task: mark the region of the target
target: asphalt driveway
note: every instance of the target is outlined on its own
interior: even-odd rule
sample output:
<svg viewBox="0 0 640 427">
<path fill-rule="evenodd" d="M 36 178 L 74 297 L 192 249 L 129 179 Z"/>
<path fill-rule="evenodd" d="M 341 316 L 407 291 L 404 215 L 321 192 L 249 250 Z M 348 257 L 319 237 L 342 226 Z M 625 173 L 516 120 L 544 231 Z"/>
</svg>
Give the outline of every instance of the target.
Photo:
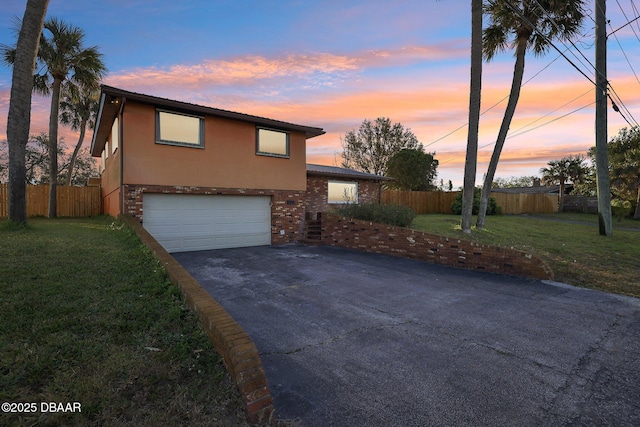
<svg viewBox="0 0 640 427">
<path fill-rule="evenodd" d="M 173 254 L 192 276 L 223 306 L 249 334 L 259 349 L 279 418 L 297 419 L 305 426 L 599 425 L 640 426 L 640 300 L 553 283 L 453 269 L 411 260 L 362 253 L 329 247 L 286 245 Z"/>
</svg>

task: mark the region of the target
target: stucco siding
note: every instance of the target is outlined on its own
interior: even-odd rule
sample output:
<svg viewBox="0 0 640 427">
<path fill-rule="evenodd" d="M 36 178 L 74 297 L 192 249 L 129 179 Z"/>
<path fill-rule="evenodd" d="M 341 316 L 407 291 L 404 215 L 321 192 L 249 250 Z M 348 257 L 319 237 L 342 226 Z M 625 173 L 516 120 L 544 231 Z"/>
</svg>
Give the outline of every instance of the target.
<svg viewBox="0 0 640 427">
<path fill-rule="evenodd" d="M 108 155 L 103 166 L 103 171 L 101 175 L 101 190 L 103 206 L 103 213 L 118 217 L 120 206 L 120 184 L 121 164 L 120 160 L 121 150 L 119 146 L 114 153 L 111 141 L 111 136 L 105 147 Z"/>
<path fill-rule="evenodd" d="M 228 188 L 267 189 L 304 191 L 306 184 L 306 172 L 305 135 L 300 132 L 290 132 L 290 158 L 281 158 L 256 155 L 255 136 L 256 126 L 251 123 L 210 116 L 205 117 L 204 148 L 187 147 L 155 144 L 155 110 L 153 106 L 130 102 L 124 106 L 123 126 L 124 131 L 121 143 L 126 151 L 123 179 L 124 184 L 137 184 L 171 186 L 190 186 Z"/>
</svg>

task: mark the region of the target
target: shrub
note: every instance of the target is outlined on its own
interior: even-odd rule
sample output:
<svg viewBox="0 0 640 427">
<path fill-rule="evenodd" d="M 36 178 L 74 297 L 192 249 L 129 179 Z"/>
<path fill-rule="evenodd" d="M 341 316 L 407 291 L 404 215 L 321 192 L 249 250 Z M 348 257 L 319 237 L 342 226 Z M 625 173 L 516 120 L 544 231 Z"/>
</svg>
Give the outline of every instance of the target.
<svg viewBox="0 0 640 427">
<path fill-rule="evenodd" d="M 384 205 L 377 203 L 363 203 L 361 204 L 347 204 L 336 209 L 336 213 L 342 216 L 379 223 L 402 227 L 409 227 L 417 214 L 410 208 L 405 206 L 395 205 Z"/>
<path fill-rule="evenodd" d="M 617 217 L 618 221 L 622 221 L 624 217 L 630 214 L 632 206 L 631 202 L 626 200 L 617 199 L 613 199 L 611 202 L 612 212 L 615 217 Z"/>
<path fill-rule="evenodd" d="M 494 198 L 490 197 L 487 207 L 486 215 L 498 215 L 502 214 L 502 209 L 497 204 Z M 474 198 L 472 212 L 473 215 L 477 215 L 479 210 L 480 201 L 481 195 L 481 188 L 474 188 Z M 461 215 L 462 211 L 462 192 L 456 196 L 455 202 L 451 206 L 452 213 L 457 215 Z"/>
</svg>

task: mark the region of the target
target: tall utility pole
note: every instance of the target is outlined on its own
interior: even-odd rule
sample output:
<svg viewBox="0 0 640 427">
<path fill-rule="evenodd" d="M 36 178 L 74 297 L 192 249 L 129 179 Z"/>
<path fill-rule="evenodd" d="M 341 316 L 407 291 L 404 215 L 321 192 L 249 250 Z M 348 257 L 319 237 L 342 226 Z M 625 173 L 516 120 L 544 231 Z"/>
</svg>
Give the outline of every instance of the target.
<svg viewBox="0 0 640 427">
<path fill-rule="evenodd" d="M 595 53 L 596 85 L 595 126 L 596 152 L 596 168 L 599 224 L 599 235 L 612 236 L 612 223 L 610 199 L 610 185 L 609 178 L 607 136 L 607 70 L 606 0 L 596 0 L 595 11 L 596 32 L 595 37 L 596 49 Z"/>
</svg>

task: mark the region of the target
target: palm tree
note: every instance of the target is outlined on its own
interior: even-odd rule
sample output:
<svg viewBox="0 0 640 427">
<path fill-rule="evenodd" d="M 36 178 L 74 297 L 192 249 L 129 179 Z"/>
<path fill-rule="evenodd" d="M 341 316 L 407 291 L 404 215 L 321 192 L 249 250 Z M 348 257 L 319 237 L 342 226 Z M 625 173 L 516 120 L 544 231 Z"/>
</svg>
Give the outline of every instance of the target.
<svg viewBox="0 0 640 427">
<path fill-rule="evenodd" d="M 479 121 L 481 102 L 482 54 L 482 0 L 472 0 L 471 4 L 472 12 L 471 62 L 469 117 L 469 124 L 466 157 L 465 163 L 461 227 L 463 232 L 467 234 L 471 234 L 471 228 L 477 161 L 478 139 Z"/>
<path fill-rule="evenodd" d="M 67 174 L 66 185 L 70 187 L 72 180 L 73 172 L 78 154 L 83 142 L 87 126 L 91 129 L 94 129 L 99 103 L 99 90 L 98 86 L 80 86 L 73 84 L 67 84 L 63 93 L 63 99 L 60 104 L 60 122 L 71 127 L 75 131 L 81 132 L 70 160 L 68 173 Z"/>
<path fill-rule="evenodd" d="M 26 224 L 26 176 L 25 163 L 26 147 L 29 137 L 31 102 L 36 55 L 38 51 L 40 37 L 49 0 L 28 0 L 21 24 L 15 49 L 5 46 L 1 47 L 4 62 L 13 65 L 12 79 L 9 109 L 7 121 L 7 137 L 9 149 L 9 221 L 21 224 Z"/>
<path fill-rule="evenodd" d="M 555 40 L 568 40 L 577 35 L 585 14 L 582 0 L 568 0 L 564 1 L 550 0 L 494 0 L 487 3 L 485 10 L 490 20 L 490 25 L 483 31 L 483 46 L 484 56 L 487 61 L 492 60 L 496 54 L 511 48 L 515 48 L 515 63 L 509 99 L 484 182 L 476 227 L 481 230 L 484 226 L 487 206 L 499 158 L 519 99 L 525 63 L 525 52 L 532 48 L 535 55 L 543 55 Z"/>
<path fill-rule="evenodd" d="M 95 86 L 99 83 L 106 72 L 106 68 L 102 61 L 102 55 L 98 51 L 97 47 L 83 47 L 84 33 L 81 29 L 51 17 L 45 22 L 44 27 L 48 34 L 43 33 L 38 54 L 38 62 L 42 67 L 35 76 L 35 90 L 45 95 L 52 94 L 49 128 L 50 153 L 57 153 L 59 112 L 61 89 L 64 82 L 69 80 L 79 85 L 89 86 Z M 50 157 L 50 167 L 49 218 L 55 217 L 57 208 L 56 202 L 58 166 L 56 154 Z"/>
<path fill-rule="evenodd" d="M 559 211 L 562 212 L 564 203 L 565 185 L 568 180 L 574 183 L 579 183 L 583 180 L 589 170 L 584 163 L 585 159 L 582 155 L 570 156 L 557 160 L 548 162 L 549 167 L 539 169 L 542 175 L 542 179 L 546 185 L 559 184 L 560 201 L 559 204 Z"/>
</svg>

